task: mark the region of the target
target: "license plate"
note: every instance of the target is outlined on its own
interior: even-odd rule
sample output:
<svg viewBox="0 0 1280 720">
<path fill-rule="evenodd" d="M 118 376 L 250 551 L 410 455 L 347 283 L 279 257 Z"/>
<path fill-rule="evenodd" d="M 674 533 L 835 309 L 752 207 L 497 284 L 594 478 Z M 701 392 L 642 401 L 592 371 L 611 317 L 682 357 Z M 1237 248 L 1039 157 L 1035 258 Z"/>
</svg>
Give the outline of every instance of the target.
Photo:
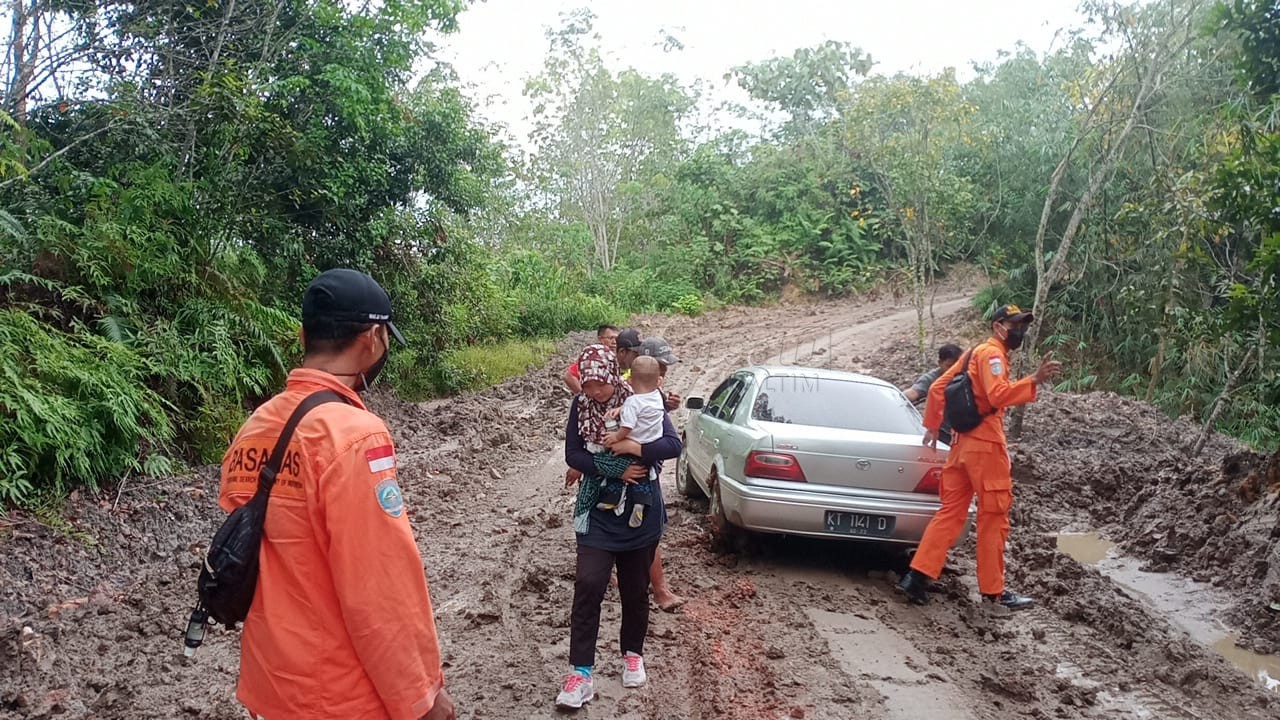
<svg viewBox="0 0 1280 720">
<path fill-rule="evenodd" d="M 896 517 L 859 513 L 830 511 L 826 511 L 824 521 L 825 530 L 830 533 L 870 537 L 888 537 L 893 533 Z"/>
</svg>

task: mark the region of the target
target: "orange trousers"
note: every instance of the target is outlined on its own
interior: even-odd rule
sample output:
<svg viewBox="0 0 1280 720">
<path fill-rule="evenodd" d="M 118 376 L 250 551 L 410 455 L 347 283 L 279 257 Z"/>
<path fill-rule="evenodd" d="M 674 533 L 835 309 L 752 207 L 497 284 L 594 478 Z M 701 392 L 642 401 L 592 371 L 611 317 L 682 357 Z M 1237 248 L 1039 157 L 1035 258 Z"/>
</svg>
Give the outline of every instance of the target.
<svg viewBox="0 0 1280 720">
<path fill-rule="evenodd" d="M 1004 551 L 1010 526 L 1009 513 L 1012 503 L 1012 480 L 1009 456 L 1005 445 L 960 436 L 956 438 L 942 473 L 940 493 L 942 505 L 927 527 L 911 563 L 913 569 L 933 579 L 939 577 L 949 551 L 963 531 L 972 499 L 977 494 L 977 575 L 980 592 L 984 594 L 998 594 L 1004 591 Z"/>
</svg>

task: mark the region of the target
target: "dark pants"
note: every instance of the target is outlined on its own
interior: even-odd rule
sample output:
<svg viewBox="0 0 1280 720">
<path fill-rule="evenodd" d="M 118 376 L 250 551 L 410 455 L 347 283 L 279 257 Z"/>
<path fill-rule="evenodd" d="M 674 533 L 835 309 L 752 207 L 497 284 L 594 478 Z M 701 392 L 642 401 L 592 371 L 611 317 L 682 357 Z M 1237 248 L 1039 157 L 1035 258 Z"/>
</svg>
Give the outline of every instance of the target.
<svg viewBox="0 0 1280 720">
<path fill-rule="evenodd" d="M 642 655 L 647 632 L 649 607 L 648 600 L 649 572 L 656 550 L 656 545 L 637 550 L 617 553 L 579 545 L 577 547 L 577 572 L 571 618 L 570 664 L 574 666 L 594 666 L 600 622 L 601 606 L 609 581 L 611 570 L 616 563 L 622 614 L 620 636 L 620 653 L 632 652 Z"/>
</svg>

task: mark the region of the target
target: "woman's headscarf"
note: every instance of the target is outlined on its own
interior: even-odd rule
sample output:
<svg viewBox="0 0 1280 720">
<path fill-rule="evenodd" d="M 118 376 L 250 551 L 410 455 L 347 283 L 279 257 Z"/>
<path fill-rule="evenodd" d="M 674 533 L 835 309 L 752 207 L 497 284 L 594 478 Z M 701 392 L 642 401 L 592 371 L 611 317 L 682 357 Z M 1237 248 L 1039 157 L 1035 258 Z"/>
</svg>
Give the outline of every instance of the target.
<svg viewBox="0 0 1280 720">
<path fill-rule="evenodd" d="M 605 427 L 606 413 L 611 409 L 620 407 L 628 396 L 632 394 L 630 388 L 621 378 L 615 353 L 603 344 L 594 344 L 585 348 L 578 359 L 579 378 L 583 384 L 589 381 L 597 381 L 607 383 L 613 386 L 614 390 L 613 396 L 605 403 L 598 403 L 584 392 L 580 396 L 578 404 L 579 433 L 586 443 L 602 444 L 607 433 Z"/>
</svg>

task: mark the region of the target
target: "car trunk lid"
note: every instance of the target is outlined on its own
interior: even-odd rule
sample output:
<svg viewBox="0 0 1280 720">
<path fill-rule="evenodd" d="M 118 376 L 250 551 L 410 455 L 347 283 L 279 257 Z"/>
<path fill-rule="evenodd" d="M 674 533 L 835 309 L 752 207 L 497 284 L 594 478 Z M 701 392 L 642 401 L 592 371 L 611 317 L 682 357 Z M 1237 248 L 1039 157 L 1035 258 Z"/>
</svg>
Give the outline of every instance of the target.
<svg viewBox="0 0 1280 720">
<path fill-rule="evenodd" d="M 771 433 L 775 452 L 792 455 L 799 462 L 808 485 L 869 489 L 896 492 L 913 492 L 927 473 L 945 463 L 946 452 L 923 447 L 920 436 L 778 423 L 761 422 L 760 426 Z"/>
</svg>

